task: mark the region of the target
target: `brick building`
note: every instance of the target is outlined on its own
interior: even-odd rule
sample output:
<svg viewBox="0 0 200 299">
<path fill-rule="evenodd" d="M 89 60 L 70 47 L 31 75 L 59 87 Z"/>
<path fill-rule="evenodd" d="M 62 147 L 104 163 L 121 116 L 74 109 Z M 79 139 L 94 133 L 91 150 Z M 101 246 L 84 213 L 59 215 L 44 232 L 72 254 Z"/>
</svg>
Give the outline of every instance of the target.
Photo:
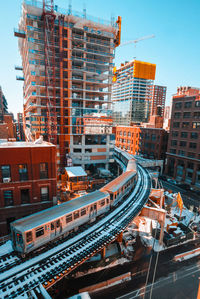
<svg viewBox="0 0 200 299">
<path fill-rule="evenodd" d="M 53 206 L 53 199 L 56 199 L 56 147 L 50 143 L 44 142 L 40 144 L 21 142 L 8 142 L 0 145 L 0 236 L 7 235 L 9 232 L 9 224 L 16 219 L 23 217 L 47 208 Z"/>
<path fill-rule="evenodd" d="M 140 154 L 147 158 L 154 159 L 165 159 L 165 153 L 167 149 L 167 145 L 168 133 L 164 129 L 160 128 L 148 128 L 140 126 L 132 126 L 128 127 L 122 126 L 118 126 L 116 129 L 116 141 L 115 145 L 120 148 L 126 150 L 131 154 L 135 155 L 136 154 Z"/>
<path fill-rule="evenodd" d="M 200 188 L 200 88 L 185 87 L 181 87 L 177 89 L 177 94 L 173 96 L 171 120 L 167 154 L 167 161 L 166 174 L 174 178 L 179 181 L 182 181 Z"/>
<path fill-rule="evenodd" d="M 9 141 L 16 141 L 16 131 L 15 124 L 13 120 L 13 115 L 12 113 L 8 113 L 3 115 L 3 120 L 1 124 L 0 122 L 0 139 L 5 139 Z"/>
<path fill-rule="evenodd" d="M 164 112 L 166 96 L 166 92 L 167 88 L 165 86 L 153 85 L 152 90 L 153 88 L 152 96 L 151 113 L 151 115 L 157 115 L 164 116 Z"/>
</svg>

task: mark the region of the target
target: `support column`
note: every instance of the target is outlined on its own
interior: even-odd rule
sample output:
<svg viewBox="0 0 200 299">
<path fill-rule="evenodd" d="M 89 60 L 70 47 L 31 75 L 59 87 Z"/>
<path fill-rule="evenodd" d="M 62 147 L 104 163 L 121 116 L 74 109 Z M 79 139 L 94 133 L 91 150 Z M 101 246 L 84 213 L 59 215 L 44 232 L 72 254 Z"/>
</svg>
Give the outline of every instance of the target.
<svg viewBox="0 0 200 299">
<path fill-rule="evenodd" d="M 122 243 L 123 236 L 123 232 L 122 232 L 118 235 L 117 240 L 117 242 Z"/>
<path fill-rule="evenodd" d="M 162 222 L 164 221 L 160 222 L 161 230 L 160 231 L 159 244 L 162 245 L 163 244 L 164 230 L 164 222 Z"/>
<path fill-rule="evenodd" d="M 102 250 L 101 248 L 101 258 L 104 259 L 105 257 L 106 252 L 106 248 L 105 246 Z"/>
</svg>

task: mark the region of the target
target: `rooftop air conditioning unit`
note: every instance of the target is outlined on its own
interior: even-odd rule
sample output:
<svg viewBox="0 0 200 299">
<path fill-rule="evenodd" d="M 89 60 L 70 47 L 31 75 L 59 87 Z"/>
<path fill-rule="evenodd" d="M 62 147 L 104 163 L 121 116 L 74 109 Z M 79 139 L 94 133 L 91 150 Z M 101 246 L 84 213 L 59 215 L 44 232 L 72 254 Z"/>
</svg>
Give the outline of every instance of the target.
<svg viewBox="0 0 200 299">
<path fill-rule="evenodd" d="M 3 178 L 3 183 L 9 183 L 11 180 L 11 178 Z"/>
</svg>

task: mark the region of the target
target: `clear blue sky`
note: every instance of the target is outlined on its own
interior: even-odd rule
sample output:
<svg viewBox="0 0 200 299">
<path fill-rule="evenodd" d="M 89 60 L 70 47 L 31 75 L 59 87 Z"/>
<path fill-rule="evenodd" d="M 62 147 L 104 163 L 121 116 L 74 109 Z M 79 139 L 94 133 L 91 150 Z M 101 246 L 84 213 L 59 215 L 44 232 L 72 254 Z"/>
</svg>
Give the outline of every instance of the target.
<svg viewBox="0 0 200 299">
<path fill-rule="evenodd" d="M 122 16 L 122 41 L 133 40 L 145 36 L 155 34 L 155 38 L 150 39 L 139 42 L 135 48 L 134 44 L 121 47 L 116 49 L 116 64 L 118 65 L 122 62 L 131 60 L 135 57 L 139 60 L 155 63 L 157 66 L 155 83 L 167 86 L 167 104 L 170 102 L 172 94 L 176 93 L 177 86 L 191 85 L 200 88 L 200 0 L 170 0 L 166 1 L 156 0 L 100 0 L 72 0 L 72 9 L 81 11 L 85 5 L 88 14 L 110 20 L 112 14 L 116 19 L 118 15 Z M 9 0 L 1 2 L 0 35 L 1 39 L 0 54 L 0 84 L 7 99 L 9 111 L 16 113 L 22 111 L 23 107 L 23 97 L 22 82 L 15 80 L 16 75 L 21 73 L 14 70 L 14 65 L 21 65 L 21 60 L 18 49 L 18 42 L 16 37 L 14 37 L 13 30 L 18 24 L 21 13 L 21 0 Z M 54 0 L 54 4 L 67 9 L 69 0 Z"/>
</svg>

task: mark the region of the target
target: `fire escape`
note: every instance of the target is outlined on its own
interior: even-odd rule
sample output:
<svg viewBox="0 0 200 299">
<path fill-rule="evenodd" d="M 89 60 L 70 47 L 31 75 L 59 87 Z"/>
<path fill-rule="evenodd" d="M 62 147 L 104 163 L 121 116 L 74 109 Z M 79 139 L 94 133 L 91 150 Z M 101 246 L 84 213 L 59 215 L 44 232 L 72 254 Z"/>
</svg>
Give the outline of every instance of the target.
<svg viewBox="0 0 200 299">
<path fill-rule="evenodd" d="M 54 144 L 58 143 L 57 142 L 57 127 L 56 104 L 56 99 L 55 76 L 55 52 L 54 29 L 54 22 L 55 18 L 54 9 L 54 0 L 43 0 L 43 15 L 42 15 L 44 26 L 44 47 L 45 69 L 45 85 L 46 89 L 47 107 L 47 131 L 48 141 Z"/>
</svg>

